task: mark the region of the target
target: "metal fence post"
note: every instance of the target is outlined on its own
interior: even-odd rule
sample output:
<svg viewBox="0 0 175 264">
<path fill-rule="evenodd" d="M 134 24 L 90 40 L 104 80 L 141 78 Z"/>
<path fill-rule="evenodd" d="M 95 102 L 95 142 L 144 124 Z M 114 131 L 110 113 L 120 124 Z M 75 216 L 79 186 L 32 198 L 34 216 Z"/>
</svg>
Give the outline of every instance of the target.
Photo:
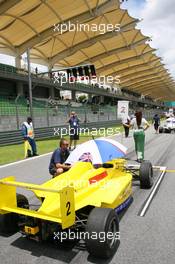
<svg viewBox="0 0 175 264">
<path fill-rule="evenodd" d="M 48 99 L 46 104 L 46 108 L 47 122 L 47 126 L 49 127 L 50 126 L 49 121 L 49 114 L 48 103 Z"/>
<path fill-rule="evenodd" d="M 85 110 L 84 115 L 85 113 L 84 119 L 84 123 L 86 129 L 87 119 L 87 114 L 86 110 L 87 112 L 86 105 L 85 103 L 85 108 L 84 108 Z"/>
<path fill-rule="evenodd" d="M 20 96 L 21 95 L 18 95 L 15 100 L 16 116 L 17 129 L 19 129 L 20 128 L 19 123 L 19 118 L 18 107 L 17 102 Z"/>
</svg>

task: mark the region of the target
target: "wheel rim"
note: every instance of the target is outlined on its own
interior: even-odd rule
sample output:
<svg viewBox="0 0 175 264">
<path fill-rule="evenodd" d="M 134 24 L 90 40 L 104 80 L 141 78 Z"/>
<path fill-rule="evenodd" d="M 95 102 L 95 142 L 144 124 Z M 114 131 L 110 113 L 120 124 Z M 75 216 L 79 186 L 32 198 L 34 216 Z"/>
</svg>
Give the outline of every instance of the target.
<svg viewBox="0 0 175 264">
<path fill-rule="evenodd" d="M 116 241 L 116 238 L 115 237 L 117 230 L 118 232 L 116 224 L 116 220 L 114 217 L 109 224 L 108 232 L 111 232 L 113 234 L 113 238 L 111 239 L 108 238 L 107 241 L 110 248 L 112 248 L 114 245 Z"/>
</svg>

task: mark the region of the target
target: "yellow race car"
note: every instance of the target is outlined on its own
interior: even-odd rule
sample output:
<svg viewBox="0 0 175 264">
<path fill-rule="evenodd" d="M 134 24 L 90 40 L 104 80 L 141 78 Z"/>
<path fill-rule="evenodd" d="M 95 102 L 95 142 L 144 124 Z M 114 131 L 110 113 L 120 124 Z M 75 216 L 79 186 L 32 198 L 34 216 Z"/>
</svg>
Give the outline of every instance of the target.
<svg viewBox="0 0 175 264">
<path fill-rule="evenodd" d="M 1 179 L 0 182 L 0 232 L 2 233 L 19 231 L 30 238 L 37 240 L 57 239 L 61 242 L 65 239 L 70 238 L 70 235 L 74 234 L 74 238 L 82 239 L 86 242 L 86 246 L 89 253 L 95 256 L 103 258 L 109 258 L 116 252 L 120 238 L 118 214 L 132 202 L 132 180 L 136 173 L 140 183 L 141 188 L 150 188 L 153 183 L 153 171 L 151 163 L 147 161 L 142 162 L 138 169 L 131 169 L 127 167 L 126 160 L 122 159 L 115 159 L 105 163 L 95 169 L 91 162 L 84 162 L 80 161 L 74 164 L 70 170 L 40 185 L 17 182 L 13 176 Z M 22 187 L 32 191 L 40 201 L 39 207 L 33 211 L 30 207 L 27 198 L 23 195 L 16 193 L 16 189 Z"/>
</svg>

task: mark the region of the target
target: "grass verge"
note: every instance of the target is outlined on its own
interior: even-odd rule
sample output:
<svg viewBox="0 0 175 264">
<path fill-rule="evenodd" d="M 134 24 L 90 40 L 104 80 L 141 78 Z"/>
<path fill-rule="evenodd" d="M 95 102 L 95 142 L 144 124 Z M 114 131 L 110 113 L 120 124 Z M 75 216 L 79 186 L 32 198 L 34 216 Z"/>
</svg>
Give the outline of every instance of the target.
<svg viewBox="0 0 175 264">
<path fill-rule="evenodd" d="M 2 165 L 13 162 L 21 160 L 25 159 L 24 158 L 24 144 L 20 144 L 16 145 L 12 145 L 0 147 L 0 165 Z M 58 147 L 59 140 L 58 136 L 53 139 L 41 140 L 36 141 L 37 145 L 38 152 L 40 155 L 43 154 L 51 152 Z M 78 143 L 79 144 L 88 140 L 92 139 L 92 136 L 86 133 L 85 135 L 81 135 L 79 140 Z M 118 129 L 119 132 L 123 131 L 123 127 L 121 126 L 117 126 L 113 127 L 110 128 L 113 128 L 113 134 L 117 133 L 116 132 L 115 128 Z M 99 129 L 98 133 L 96 133 L 94 132 L 93 134 L 95 138 L 100 137 L 103 135 L 104 131 L 101 131 L 101 133 Z M 69 140 L 69 137 L 67 136 L 64 137 Z"/>
</svg>

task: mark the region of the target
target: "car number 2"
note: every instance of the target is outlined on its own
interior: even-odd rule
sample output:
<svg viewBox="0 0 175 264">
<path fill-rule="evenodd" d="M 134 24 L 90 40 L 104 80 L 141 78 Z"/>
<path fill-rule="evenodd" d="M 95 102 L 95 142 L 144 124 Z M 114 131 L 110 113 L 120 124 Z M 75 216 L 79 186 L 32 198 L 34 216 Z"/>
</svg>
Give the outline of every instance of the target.
<svg viewBox="0 0 175 264">
<path fill-rule="evenodd" d="M 67 216 L 71 214 L 70 209 L 70 207 L 71 205 L 69 201 L 66 203 L 67 212 L 66 216 L 67 214 Z"/>
</svg>

